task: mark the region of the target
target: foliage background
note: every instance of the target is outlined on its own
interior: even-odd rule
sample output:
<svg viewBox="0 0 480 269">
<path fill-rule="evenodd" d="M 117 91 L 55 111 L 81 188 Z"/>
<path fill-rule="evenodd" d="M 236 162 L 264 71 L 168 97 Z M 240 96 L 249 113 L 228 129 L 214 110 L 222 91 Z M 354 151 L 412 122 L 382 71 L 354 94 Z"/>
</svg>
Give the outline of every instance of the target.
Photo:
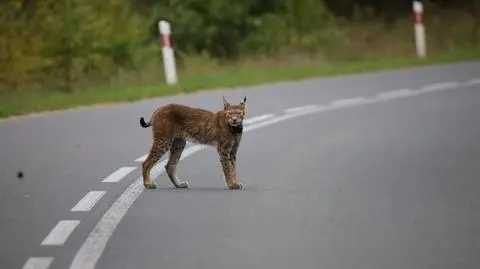
<svg viewBox="0 0 480 269">
<path fill-rule="evenodd" d="M 176 56 L 180 74 L 214 74 L 228 67 L 249 64 L 268 66 L 289 65 L 298 66 L 315 61 L 327 64 L 337 61 L 359 61 L 395 55 L 410 55 L 414 54 L 412 2 L 403 0 L 242 0 L 50 0 L 0 0 L 0 95 L 22 92 L 67 92 L 108 85 L 142 84 L 163 82 L 163 71 L 157 22 L 162 18 L 171 22 Z M 454 50 L 475 48 L 479 43 L 480 7 L 479 0 L 432 0 L 425 2 L 428 52 L 432 54 Z"/>
</svg>

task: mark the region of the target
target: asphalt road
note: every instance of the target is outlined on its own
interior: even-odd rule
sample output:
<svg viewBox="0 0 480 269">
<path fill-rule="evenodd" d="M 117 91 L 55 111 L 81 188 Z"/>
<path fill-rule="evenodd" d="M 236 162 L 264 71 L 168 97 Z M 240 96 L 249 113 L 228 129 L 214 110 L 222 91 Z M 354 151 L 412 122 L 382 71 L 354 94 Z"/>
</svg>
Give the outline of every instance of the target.
<svg viewBox="0 0 480 269">
<path fill-rule="evenodd" d="M 0 122 L 0 268 L 22 268 L 30 257 L 53 257 L 49 268 L 69 268 L 78 253 L 99 254 L 94 268 L 194 268 L 198 269 L 237 268 L 400 268 L 457 268 L 480 268 L 480 124 L 480 82 L 468 84 L 471 79 L 480 77 L 480 63 L 464 63 L 444 66 L 401 70 L 218 91 L 151 100 L 121 105 L 80 109 Z M 273 113 L 271 120 L 281 119 L 289 108 L 313 104 L 330 108 L 283 120 L 246 132 L 238 156 L 238 176 L 245 189 L 238 191 L 226 191 L 215 151 L 210 148 L 201 150 L 183 159 L 178 168 L 181 177 L 191 183 L 188 190 L 174 190 L 165 175 L 158 176 L 159 189 L 141 192 L 116 227 L 109 226 L 109 230 L 93 230 L 121 194 L 141 175 L 138 168 L 115 184 L 101 181 L 120 167 L 139 167 L 134 160 L 146 152 L 150 143 L 150 130 L 139 128 L 138 117 L 148 116 L 158 104 L 177 102 L 212 109 L 221 108 L 221 95 L 239 99 L 244 93 L 248 98 L 248 118 Z M 75 220 L 79 223 L 65 241 L 57 245 L 40 245 L 60 220 Z M 93 208 L 82 213 L 70 210 L 91 190 L 106 191 Z M 87 238 L 98 238 L 108 233 L 105 247 L 87 248 Z M 363 104 L 357 96 L 376 101 Z M 348 99 L 350 107 L 334 101 Z M 19 169 L 25 173 L 21 180 L 15 176 Z M 428 92 L 443 85 L 449 89 Z M 423 88 L 427 94 L 411 94 Z M 451 81 L 460 83 L 448 86 Z"/>
</svg>

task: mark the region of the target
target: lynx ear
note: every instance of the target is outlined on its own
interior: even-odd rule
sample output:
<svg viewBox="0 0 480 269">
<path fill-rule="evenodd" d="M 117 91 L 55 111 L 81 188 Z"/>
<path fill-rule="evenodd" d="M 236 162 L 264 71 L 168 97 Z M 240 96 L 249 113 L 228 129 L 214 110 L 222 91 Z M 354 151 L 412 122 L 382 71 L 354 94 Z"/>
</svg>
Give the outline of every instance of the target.
<svg viewBox="0 0 480 269">
<path fill-rule="evenodd" d="M 223 96 L 223 100 L 224 108 L 228 108 L 230 105 L 230 103 L 226 100 L 225 96 Z"/>
<path fill-rule="evenodd" d="M 245 95 L 243 99 L 244 100 L 240 103 L 240 107 L 244 110 L 245 110 L 246 102 L 247 99 Z"/>
</svg>

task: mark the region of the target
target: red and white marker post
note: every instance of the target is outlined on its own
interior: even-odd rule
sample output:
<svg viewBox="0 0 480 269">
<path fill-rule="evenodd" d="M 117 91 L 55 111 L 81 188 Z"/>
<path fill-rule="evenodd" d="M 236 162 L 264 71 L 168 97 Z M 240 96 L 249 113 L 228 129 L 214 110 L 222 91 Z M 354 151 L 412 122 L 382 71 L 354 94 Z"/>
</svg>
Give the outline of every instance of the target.
<svg viewBox="0 0 480 269">
<path fill-rule="evenodd" d="M 167 84 L 172 85 L 177 83 L 177 76 L 174 53 L 172 48 L 171 35 L 171 30 L 170 23 L 164 20 L 160 20 L 158 26 L 159 24 L 159 29 L 162 45 L 162 50 L 164 67 L 165 77 Z"/>
<path fill-rule="evenodd" d="M 414 27 L 415 35 L 415 42 L 416 46 L 417 56 L 423 58 L 426 56 L 426 46 L 425 27 L 423 21 L 423 11 L 424 13 L 423 4 L 419 1 L 413 1 L 413 10 L 415 18 L 415 23 Z"/>
</svg>

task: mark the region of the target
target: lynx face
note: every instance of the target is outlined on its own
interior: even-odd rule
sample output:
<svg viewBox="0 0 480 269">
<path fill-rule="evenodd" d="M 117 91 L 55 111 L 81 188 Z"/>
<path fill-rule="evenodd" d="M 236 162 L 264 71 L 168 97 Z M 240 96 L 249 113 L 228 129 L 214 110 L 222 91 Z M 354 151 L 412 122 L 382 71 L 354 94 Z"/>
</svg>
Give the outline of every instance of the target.
<svg viewBox="0 0 480 269">
<path fill-rule="evenodd" d="M 244 98 L 244 101 L 237 105 L 231 105 L 224 97 L 224 103 L 225 119 L 228 124 L 229 125 L 233 127 L 240 126 L 242 125 L 245 114 L 245 104 L 246 98 Z"/>
</svg>

